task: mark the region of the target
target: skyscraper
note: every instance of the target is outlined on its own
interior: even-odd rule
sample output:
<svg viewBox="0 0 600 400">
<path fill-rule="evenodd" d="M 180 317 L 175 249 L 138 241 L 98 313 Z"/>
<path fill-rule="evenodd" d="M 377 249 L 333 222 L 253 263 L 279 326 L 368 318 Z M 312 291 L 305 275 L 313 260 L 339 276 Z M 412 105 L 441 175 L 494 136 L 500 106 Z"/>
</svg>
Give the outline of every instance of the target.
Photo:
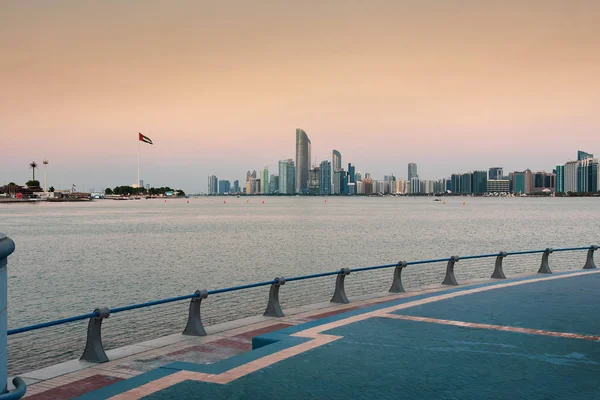
<svg viewBox="0 0 600 400">
<path fill-rule="evenodd" d="M 578 161 L 581 161 L 589 158 L 593 158 L 594 157 L 593 154 L 587 153 L 582 151 L 578 151 Z"/>
<path fill-rule="evenodd" d="M 355 183 L 356 179 L 355 178 L 355 166 L 354 166 L 350 163 L 348 163 L 348 173 L 347 171 L 348 177 L 348 182 L 351 183 Z"/>
<path fill-rule="evenodd" d="M 218 192 L 218 179 L 215 175 L 211 175 L 208 179 L 208 194 L 217 194 Z"/>
<path fill-rule="evenodd" d="M 314 167 L 309 170 L 309 193 L 312 194 L 320 194 L 320 168 L 318 167 Z"/>
<path fill-rule="evenodd" d="M 306 132 L 301 129 L 296 129 L 296 193 L 308 193 L 308 175 L 310 167 L 311 153 L 311 142 L 306 133 Z"/>
<path fill-rule="evenodd" d="M 320 163 L 320 194 L 327 195 L 331 194 L 331 164 L 328 160 L 325 160 Z"/>
<path fill-rule="evenodd" d="M 269 192 L 270 194 L 274 194 L 278 192 L 279 188 L 279 176 L 277 175 L 272 174 L 270 177 L 269 182 Z"/>
<path fill-rule="evenodd" d="M 579 161 L 577 170 L 578 180 L 578 192 L 588 193 L 590 192 L 594 193 L 599 190 L 598 185 L 598 171 L 599 167 L 598 160 L 593 158 L 586 158 L 586 159 Z"/>
<path fill-rule="evenodd" d="M 263 194 L 268 194 L 269 192 L 269 173 L 268 166 L 265 166 L 261 173 L 260 180 L 261 178 L 261 188 L 260 192 Z"/>
<path fill-rule="evenodd" d="M 411 181 L 413 177 L 414 178 L 418 177 L 417 168 L 417 164 L 412 162 L 408 164 L 408 180 Z"/>
<path fill-rule="evenodd" d="M 488 179 L 491 180 L 501 180 L 503 177 L 503 168 L 501 167 L 491 167 L 490 169 L 489 167 L 489 172 Z"/>
<path fill-rule="evenodd" d="M 473 194 L 483 194 L 487 192 L 487 175 L 486 171 L 474 171 L 472 174 L 472 186 L 471 184 Z"/>
<path fill-rule="evenodd" d="M 279 194 L 291 194 L 295 193 L 295 182 L 296 170 L 294 166 L 294 160 L 290 159 L 279 161 Z"/>
<path fill-rule="evenodd" d="M 334 172 L 341 169 L 342 161 L 342 157 L 340 152 L 336 150 L 333 150 L 332 155 L 332 165 L 331 163 Z"/>
<path fill-rule="evenodd" d="M 565 191 L 565 166 L 563 165 L 557 165 L 556 170 L 556 192 L 560 193 L 564 193 Z"/>
<path fill-rule="evenodd" d="M 565 162 L 564 171 L 564 193 L 573 192 L 578 192 L 578 161 L 571 161 L 566 163 Z"/>
<path fill-rule="evenodd" d="M 234 180 L 233 187 L 233 192 L 235 193 L 239 193 L 240 191 L 239 180 Z"/>
</svg>

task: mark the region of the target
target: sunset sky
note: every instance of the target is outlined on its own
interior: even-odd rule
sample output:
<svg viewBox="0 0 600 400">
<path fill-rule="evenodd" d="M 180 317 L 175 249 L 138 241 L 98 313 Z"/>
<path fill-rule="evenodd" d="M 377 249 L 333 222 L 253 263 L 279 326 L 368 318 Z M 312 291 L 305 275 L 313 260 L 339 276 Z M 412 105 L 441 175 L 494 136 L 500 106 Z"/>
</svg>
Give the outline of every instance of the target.
<svg viewBox="0 0 600 400">
<path fill-rule="evenodd" d="M 377 179 L 391 173 L 406 179 L 408 162 L 417 162 L 421 179 L 437 179 L 455 173 L 499 165 L 508 170 L 548 170 L 574 157 L 579 149 L 600 155 L 600 2 L 596 0 L 495 1 L 475 0 L 264 1 L 223 0 L 210 2 L 137 0 L 119 1 L 49 1 L 1 0 L 0 9 L 0 185 L 11 180 L 22 184 L 32 176 L 27 163 L 49 158 L 48 184 L 65 188 L 74 183 L 83 190 L 136 183 L 137 131 L 152 138 L 154 146 L 142 144 L 142 179 L 153 186 L 172 185 L 193 192 L 206 191 L 207 175 L 216 174 L 221 179 L 244 180 L 246 171 L 268 166 L 276 172 L 278 159 L 295 158 L 295 128 L 305 129 L 312 142 L 313 160 L 330 159 L 333 148 L 340 150 L 344 164 L 351 162 Z"/>
</svg>

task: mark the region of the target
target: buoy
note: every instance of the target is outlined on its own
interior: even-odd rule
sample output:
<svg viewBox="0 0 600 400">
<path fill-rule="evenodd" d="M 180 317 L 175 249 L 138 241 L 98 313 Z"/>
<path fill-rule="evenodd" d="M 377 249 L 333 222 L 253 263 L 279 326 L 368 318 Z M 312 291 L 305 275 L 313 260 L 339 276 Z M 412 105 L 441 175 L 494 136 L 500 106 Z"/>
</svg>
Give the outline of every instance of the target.
<svg viewBox="0 0 600 400">
<path fill-rule="evenodd" d="M 264 200 L 263 199 L 262 204 L 264 204 Z"/>
<path fill-rule="evenodd" d="M 188 205 L 189 204 L 189 200 L 187 200 Z"/>
<path fill-rule="evenodd" d="M 226 204 L 226 203 L 225 199 L 223 203 Z"/>
<path fill-rule="evenodd" d="M 464 205 L 466 205 L 466 202 L 461 203 Z"/>
<path fill-rule="evenodd" d="M 443 201 L 443 204 L 446 204 L 446 201 Z"/>
<path fill-rule="evenodd" d="M 325 198 L 324 202 L 326 203 L 327 201 Z"/>
<path fill-rule="evenodd" d="M 165 198 L 164 202 L 166 203 L 167 201 Z"/>
</svg>

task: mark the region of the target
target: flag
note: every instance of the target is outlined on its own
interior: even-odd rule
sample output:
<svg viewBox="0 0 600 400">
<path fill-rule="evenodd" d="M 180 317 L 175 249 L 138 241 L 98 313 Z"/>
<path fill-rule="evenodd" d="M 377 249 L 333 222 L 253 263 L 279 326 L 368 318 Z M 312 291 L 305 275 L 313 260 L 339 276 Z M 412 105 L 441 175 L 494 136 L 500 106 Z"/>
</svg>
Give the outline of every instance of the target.
<svg viewBox="0 0 600 400">
<path fill-rule="evenodd" d="M 141 141 L 147 143 L 151 145 L 153 144 L 152 140 L 148 137 L 143 135 L 144 134 L 139 133 L 139 141 Z"/>
</svg>

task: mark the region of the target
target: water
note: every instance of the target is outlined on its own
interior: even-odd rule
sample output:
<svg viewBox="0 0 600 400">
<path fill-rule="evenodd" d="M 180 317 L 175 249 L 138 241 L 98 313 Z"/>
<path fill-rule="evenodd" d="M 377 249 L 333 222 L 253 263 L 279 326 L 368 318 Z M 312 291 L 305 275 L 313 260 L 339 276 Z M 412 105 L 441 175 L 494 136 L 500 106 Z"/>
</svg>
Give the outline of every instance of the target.
<svg viewBox="0 0 600 400">
<path fill-rule="evenodd" d="M 363 266 L 464 255 L 535 249 L 584 246 L 600 242 L 600 199 L 590 198 L 448 198 L 445 205 L 430 198 L 349 198 L 265 197 L 244 198 L 206 198 L 183 200 L 98 201 L 87 203 L 0 204 L 0 230 L 16 242 L 17 250 L 9 260 L 9 328 L 90 312 L 101 306 L 113 307 L 190 293 L 203 288 L 212 289 L 272 279 L 277 276 L 293 276 Z M 18 373 L 80 356 L 84 346 L 86 321 L 14 336 L 9 339 L 9 371 Z M 114 315 L 102 325 L 105 347 L 110 348 L 181 331 L 187 319 L 187 301 Z M 203 320 L 210 324 L 261 313 L 266 305 L 268 286 L 240 292 L 212 296 L 203 302 Z M 281 290 L 283 307 L 330 300 L 335 277 L 288 283 Z M 351 274 L 347 279 L 348 296 L 388 290 L 393 270 L 379 270 Z M 408 268 L 405 272 L 405 287 L 442 282 L 444 264 Z M 461 261 L 456 267 L 458 279 L 489 276 L 493 269 L 493 259 Z M 506 274 L 538 270 L 539 255 L 506 259 Z M 551 265 L 556 268 L 580 268 L 585 260 L 584 253 L 576 254 L 552 254 Z"/>
</svg>

